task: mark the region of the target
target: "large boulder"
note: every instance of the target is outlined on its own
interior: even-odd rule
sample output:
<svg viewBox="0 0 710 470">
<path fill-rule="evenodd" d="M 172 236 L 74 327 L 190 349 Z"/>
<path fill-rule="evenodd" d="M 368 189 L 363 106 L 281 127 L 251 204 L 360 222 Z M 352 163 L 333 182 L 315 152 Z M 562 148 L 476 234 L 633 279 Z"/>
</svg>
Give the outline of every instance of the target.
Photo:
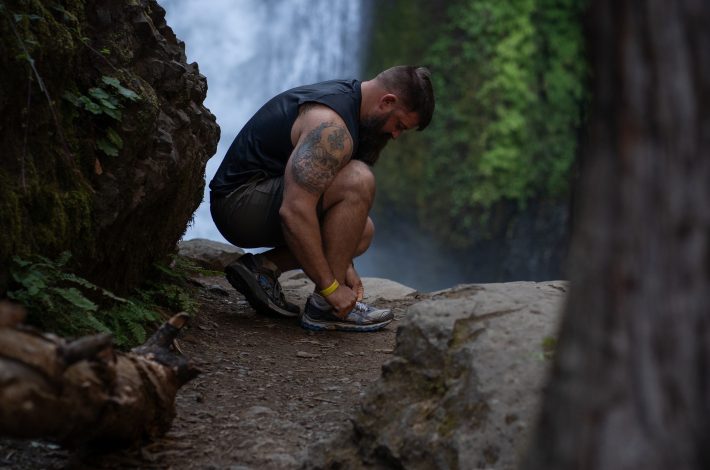
<svg viewBox="0 0 710 470">
<path fill-rule="evenodd" d="M 215 152 L 220 132 L 214 116 L 203 105 L 208 86 L 197 65 L 187 63 L 183 45 L 165 22 L 165 13 L 155 0 L 135 0 L 124 2 L 101 0 L 54 2 L 7 0 L 0 3 L 0 147 L 0 218 L 3 222 L 0 243 L 0 294 L 4 287 L 10 256 L 37 254 L 52 256 L 67 250 L 73 253 L 79 272 L 106 287 L 121 291 L 140 283 L 149 266 L 172 252 L 203 196 L 205 163 Z"/>
<path fill-rule="evenodd" d="M 410 307 L 397 333 L 397 345 L 392 359 L 383 366 L 382 376 L 367 393 L 349 431 L 333 440 L 316 444 L 310 451 L 304 466 L 308 468 L 364 468 L 452 469 L 475 468 L 513 469 L 527 442 L 529 429 L 535 418 L 539 398 L 555 337 L 559 314 L 567 287 L 565 282 L 516 282 L 512 283 L 462 286 L 432 294 L 431 298 Z"/>
</svg>

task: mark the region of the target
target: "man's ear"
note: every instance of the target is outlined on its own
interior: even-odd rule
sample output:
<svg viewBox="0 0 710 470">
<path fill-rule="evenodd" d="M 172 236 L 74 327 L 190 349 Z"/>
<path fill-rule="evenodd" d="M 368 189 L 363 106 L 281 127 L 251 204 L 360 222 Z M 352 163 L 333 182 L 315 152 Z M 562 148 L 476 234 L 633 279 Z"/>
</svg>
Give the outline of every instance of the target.
<svg viewBox="0 0 710 470">
<path fill-rule="evenodd" d="M 380 107 L 385 110 L 389 109 L 390 108 L 394 105 L 395 105 L 398 99 L 396 95 L 390 93 L 383 95 L 380 99 Z"/>
</svg>

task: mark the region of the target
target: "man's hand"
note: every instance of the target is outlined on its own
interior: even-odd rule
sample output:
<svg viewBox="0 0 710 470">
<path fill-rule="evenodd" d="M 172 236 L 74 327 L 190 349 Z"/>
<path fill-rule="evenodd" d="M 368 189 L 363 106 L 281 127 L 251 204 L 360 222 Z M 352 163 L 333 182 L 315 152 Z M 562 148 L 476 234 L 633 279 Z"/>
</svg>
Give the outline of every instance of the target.
<svg viewBox="0 0 710 470">
<path fill-rule="evenodd" d="M 343 318 L 353 309 L 357 300 L 356 294 L 351 288 L 346 285 L 341 284 L 335 291 L 326 297 L 323 298 L 333 307 L 337 316 Z"/>
<path fill-rule="evenodd" d="M 345 283 L 356 295 L 357 301 L 361 301 L 364 296 L 364 287 L 360 277 L 356 271 L 352 263 L 347 269 L 345 277 Z"/>
</svg>

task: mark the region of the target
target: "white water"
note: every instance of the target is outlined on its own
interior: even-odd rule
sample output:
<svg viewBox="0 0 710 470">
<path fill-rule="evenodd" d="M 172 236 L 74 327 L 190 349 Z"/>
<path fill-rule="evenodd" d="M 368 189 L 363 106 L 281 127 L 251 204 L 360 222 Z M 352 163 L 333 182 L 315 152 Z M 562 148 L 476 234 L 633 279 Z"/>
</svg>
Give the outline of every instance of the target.
<svg viewBox="0 0 710 470">
<path fill-rule="evenodd" d="M 166 11 L 166 19 L 179 39 L 185 42 L 188 62 L 198 62 L 201 73 L 207 77 L 208 92 L 205 104 L 216 116 L 221 129 L 221 137 L 216 155 L 207 163 L 207 183 L 211 180 L 233 139 L 244 124 L 268 99 L 282 91 L 300 85 L 336 78 L 360 78 L 360 62 L 363 32 L 364 1 L 357 0 L 158 0 Z M 209 210 L 208 189 L 184 238 L 205 238 L 225 242 L 212 222 Z"/>
</svg>

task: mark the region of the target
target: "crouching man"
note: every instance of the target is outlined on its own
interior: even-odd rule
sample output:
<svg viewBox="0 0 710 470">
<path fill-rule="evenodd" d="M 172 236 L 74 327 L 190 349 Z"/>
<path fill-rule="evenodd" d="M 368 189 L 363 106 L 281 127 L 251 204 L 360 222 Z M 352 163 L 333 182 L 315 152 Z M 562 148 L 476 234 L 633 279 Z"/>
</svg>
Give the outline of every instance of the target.
<svg viewBox="0 0 710 470">
<path fill-rule="evenodd" d="M 367 250 L 375 232 L 369 213 L 375 196 L 375 180 L 371 169 L 386 144 L 409 129 L 422 130 L 430 123 L 434 108 L 434 99 L 429 70 L 423 67 L 398 66 L 383 71 L 370 81 L 333 80 L 291 89 L 272 98 L 247 123 L 234 140 L 211 183 L 211 213 L 217 227 L 227 240 L 240 247 L 275 247 L 258 255 L 246 254 L 226 269 L 227 278 L 258 312 L 298 317 L 300 309 L 286 300 L 278 280 L 281 271 L 301 268 L 317 287 L 307 301 L 301 320 L 302 327 L 312 329 L 337 329 L 355 331 L 375 331 L 390 323 L 394 315 L 388 310 L 376 309 L 362 302 L 363 286 L 352 260 Z"/>
</svg>

